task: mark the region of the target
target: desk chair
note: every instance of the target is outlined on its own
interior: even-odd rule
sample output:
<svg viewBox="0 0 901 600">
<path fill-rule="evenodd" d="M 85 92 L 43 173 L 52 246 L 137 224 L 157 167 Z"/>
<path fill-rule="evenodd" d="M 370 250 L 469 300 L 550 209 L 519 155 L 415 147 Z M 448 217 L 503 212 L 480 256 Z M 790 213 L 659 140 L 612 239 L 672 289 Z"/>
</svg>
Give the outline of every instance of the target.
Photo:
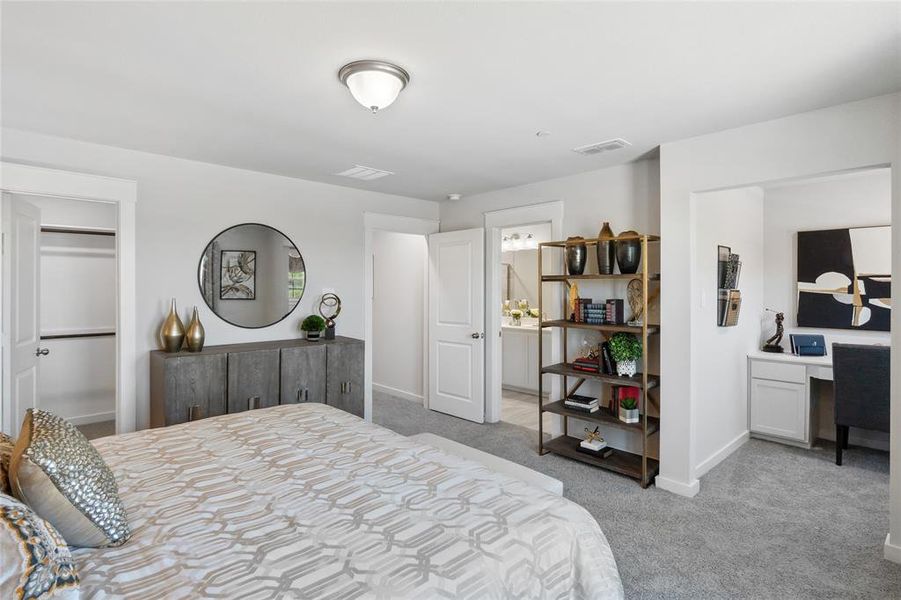
<svg viewBox="0 0 901 600">
<path fill-rule="evenodd" d="M 890 350 L 889 346 L 846 344 L 833 343 L 832 349 L 834 384 L 836 439 L 836 465 L 842 465 L 842 450 L 848 448 L 848 436 L 850 427 L 889 432 L 890 428 Z"/>
</svg>

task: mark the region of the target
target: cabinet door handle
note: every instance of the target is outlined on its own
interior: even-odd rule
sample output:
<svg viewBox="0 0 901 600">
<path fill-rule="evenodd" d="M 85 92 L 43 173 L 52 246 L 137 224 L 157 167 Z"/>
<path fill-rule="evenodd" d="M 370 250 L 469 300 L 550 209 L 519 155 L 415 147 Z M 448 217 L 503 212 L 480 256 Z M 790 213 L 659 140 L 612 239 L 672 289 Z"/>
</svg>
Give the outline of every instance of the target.
<svg viewBox="0 0 901 600">
<path fill-rule="evenodd" d="M 304 401 L 303 398 L 304 391 L 302 388 L 298 388 L 296 394 L 296 399 L 297 403 L 300 403 Z"/>
<path fill-rule="evenodd" d="M 304 392 L 304 394 L 305 402 L 309 402 L 309 389 L 305 389 Z"/>
<path fill-rule="evenodd" d="M 248 410 L 256 409 L 260 408 L 261 400 L 259 396 L 253 396 L 248 398 Z"/>
<path fill-rule="evenodd" d="M 348 393 L 352 393 L 352 382 L 347 382 L 347 391 Z"/>
<path fill-rule="evenodd" d="M 191 421 L 197 420 L 203 418 L 202 410 L 199 405 L 196 404 L 189 407 L 189 411 L 188 420 Z"/>
</svg>

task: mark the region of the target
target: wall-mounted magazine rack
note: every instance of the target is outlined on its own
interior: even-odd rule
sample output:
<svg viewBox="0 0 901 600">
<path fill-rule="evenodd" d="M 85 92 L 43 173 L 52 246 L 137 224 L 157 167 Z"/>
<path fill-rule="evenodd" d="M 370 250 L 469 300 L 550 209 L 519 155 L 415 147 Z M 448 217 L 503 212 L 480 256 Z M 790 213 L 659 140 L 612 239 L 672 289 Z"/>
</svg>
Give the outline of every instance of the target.
<svg viewBox="0 0 901 600">
<path fill-rule="evenodd" d="M 719 245 L 717 251 L 717 279 L 718 283 L 717 296 L 717 326 L 728 327 L 737 325 L 741 306 L 741 292 L 738 290 L 741 270 L 741 263 L 739 255 L 732 252 L 730 247 Z"/>
</svg>

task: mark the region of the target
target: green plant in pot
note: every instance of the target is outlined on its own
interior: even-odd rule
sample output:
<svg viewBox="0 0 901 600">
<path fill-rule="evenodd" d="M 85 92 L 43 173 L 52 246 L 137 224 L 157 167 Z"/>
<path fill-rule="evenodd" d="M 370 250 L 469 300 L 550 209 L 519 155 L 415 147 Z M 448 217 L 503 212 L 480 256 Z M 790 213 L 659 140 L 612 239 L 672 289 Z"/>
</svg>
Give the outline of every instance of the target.
<svg viewBox="0 0 901 600">
<path fill-rule="evenodd" d="M 637 400 L 634 398 L 626 398 L 620 401 L 619 419 L 626 423 L 638 423 L 640 419 Z"/>
<path fill-rule="evenodd" d="M 317 315 L 310 315 L 305 318 L 301 324 L 301 330 L 305 332 L 306 339 L 312 341 L 316 341 L 320 339 L 321 333 L 326 327 L 326 323 L 324 319 Z"/>
<path fill-rule="evenodd" d="M 620 376 L 634 376 L 637 371 L 637 361 L 642 357 L 642 345 L 639 339 L 635 335 L 623 332 L 620 332 L 613 335 L 609 341 L 609 346 L 612 358 L 616 365 L 617 374 Z"/>
</svg>

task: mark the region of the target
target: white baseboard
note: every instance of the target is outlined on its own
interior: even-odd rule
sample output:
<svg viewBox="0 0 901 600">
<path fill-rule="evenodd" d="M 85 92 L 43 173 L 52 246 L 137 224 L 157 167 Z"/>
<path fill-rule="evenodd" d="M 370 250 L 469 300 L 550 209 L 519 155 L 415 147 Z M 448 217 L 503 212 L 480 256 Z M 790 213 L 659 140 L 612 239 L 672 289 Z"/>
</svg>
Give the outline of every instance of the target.
<svg viewBox="0 0 901 600">
<path fill-rule="evenodd" d="M 890 534 L 887 534 L 884 544 L 884 558 L 889 561 L 896 563 L 901 564 L 901 546 L 897 545 L 891 543 L 891 538 Z"/>
<path fill-rule="evenodd" d="M 699 479 L 694 479 L 688 483 L 681 482 L 667 478 L 658 475 L 655 479 L 655 486 L 662 489 L 678 495 L 691 498 L 698 494 L 699 490 Z"/>
<path fill-rule="evenodd" d="M 108 412 L 103 412 L 69 417 L 65 417 L 66 421 L 76 426 L 108 421 L 116 421 L 115 411 L 110 411 Z"/>
<path fill-rule="evenodd" d="M 372 388 L 374 392 L 379 392 L 411 401 L 423 404 L 423 396 L 381 384 L 373 383 Z"/>
<path fill-rule="evenodd" d="M 704 460 L 695 467 L 695 477 L 700 478 L 725 459 L 750 439 L 749 431 L 745 431 L 729 442 L 720 449 Z"/>
</svg>

